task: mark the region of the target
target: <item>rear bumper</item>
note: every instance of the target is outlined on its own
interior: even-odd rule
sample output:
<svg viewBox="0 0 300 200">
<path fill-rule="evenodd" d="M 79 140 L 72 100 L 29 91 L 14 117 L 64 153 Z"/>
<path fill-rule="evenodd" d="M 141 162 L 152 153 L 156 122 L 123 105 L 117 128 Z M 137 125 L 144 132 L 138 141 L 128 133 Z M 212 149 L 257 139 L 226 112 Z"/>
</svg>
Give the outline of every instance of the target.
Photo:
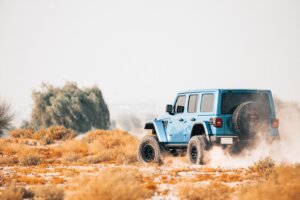
<svg viewBox="0 0 300 200">
<path fill-rule="evenodd" d="M 231 145 L 235 143 L 239 140 L 239 137 L 237 136 L 210 136 L 210 139 L 211 143 L 222 144 L 227 145 Z"/>
<path fill-rule="evenodd" d="M 248 138 L 240 138 L 239 136 L 233 135 L 235 136 L 210 136 L 210 142 L 212 143 L 226 145 L 231 145 L 241 143 L 252 143 L 252 142 L 257 140 L 258 139 L 254 137 Z M 269 134 L 264 137 L 259 139 L 263 139 L 268 142 L 272 142 L 280 140 L 280 136 L 279 135 L 275 135 Z"/>
</svg>

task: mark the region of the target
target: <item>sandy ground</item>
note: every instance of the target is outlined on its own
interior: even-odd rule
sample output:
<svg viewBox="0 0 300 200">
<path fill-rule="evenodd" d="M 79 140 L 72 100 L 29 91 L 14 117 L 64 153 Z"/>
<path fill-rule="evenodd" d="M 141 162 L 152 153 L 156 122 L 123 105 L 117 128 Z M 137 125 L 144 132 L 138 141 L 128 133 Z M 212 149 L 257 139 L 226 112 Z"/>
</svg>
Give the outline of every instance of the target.
<svg viewBox="0 0 300 200">
<path fill-rule="evenodd" d="M 64 188 L 68 196 L 69 189 L 73 187 L 68 181 L 76 177 L 85 176 L 96 176 L 99 172 L 115 168 L 123 170 L 136 170 L 140 172 L 147 187 L 154 189 L 155 191 L 151 199 L 179 199 L 176 190 L 181 184 L 190 183 L 206 186 L 211 181 L 219 181 L 231 187 L 235 187 L 248 182 L 246 169 L 242 168 L 227 168 L 193 165 L 188 164 L 185 158 L 167 158 L 164 165 L 146 165 L 138 164 L 128 165 L 106 164 L 65 165 L 41 165 L 24 167 L 26 166 L 4 166 L 0 167 L 1 173 L 8 179 L 12 181 L 16 181 L 18 185 L 29 187 L 33 185 L 42 184 L 53 183 Z"/>
</svg>

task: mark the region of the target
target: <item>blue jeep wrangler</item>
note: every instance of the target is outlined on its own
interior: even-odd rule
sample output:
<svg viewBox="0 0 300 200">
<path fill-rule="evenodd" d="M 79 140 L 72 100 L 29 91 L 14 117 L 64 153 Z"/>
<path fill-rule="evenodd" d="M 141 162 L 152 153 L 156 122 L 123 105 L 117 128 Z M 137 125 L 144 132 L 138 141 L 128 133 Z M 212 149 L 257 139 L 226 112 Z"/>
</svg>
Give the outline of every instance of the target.
<svg viewBox="0 0 300 200">
<path fill-rule="evenodd" d="M 165 151 L 175 153 L 179 151 L 187 152 L 190 162 L 194 164 L 204 164 L 205 158 L 205 154 L 212 145 L 218 145 L 243 148 L 252 141 L 262 135 L 271 140 L 279 138 L 279 130 L 278 132 L 279 121 L 276 117 L 275 108 L 271 91 L 270 90 L 220 89 L 215 89 L 211 90 L 203 90 L 187 91 L 178 93 L 174 103 L 166 106 L 166 114 L 152 122 L 146 123 L 145 128 L 150 130 L 151 134 L 144 137 L 139 146 L 138 153 L 138 157 L 141 162 L 146 163 L 152 162 L 157 163 L 161 162 L 161 154 Z"/>
</svg>

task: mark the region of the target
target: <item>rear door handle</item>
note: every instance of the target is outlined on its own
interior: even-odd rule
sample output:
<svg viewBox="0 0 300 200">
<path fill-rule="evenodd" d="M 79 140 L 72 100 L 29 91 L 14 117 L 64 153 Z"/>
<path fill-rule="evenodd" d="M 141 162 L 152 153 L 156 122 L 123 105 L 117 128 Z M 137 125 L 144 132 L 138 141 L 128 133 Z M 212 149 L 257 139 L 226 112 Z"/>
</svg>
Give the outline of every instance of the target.
<svg viewBox="0 0 300 200">
<path fill-rule="evenodd" d="M 191 118 L 191 121 L 196 121 L 196 119 L 195 118 Z"/>
<path fill-rule="evenodd" d="M 185 120 L 182 118 L 180 118 L 179 121 L 182 122 Z"/>
</svg>

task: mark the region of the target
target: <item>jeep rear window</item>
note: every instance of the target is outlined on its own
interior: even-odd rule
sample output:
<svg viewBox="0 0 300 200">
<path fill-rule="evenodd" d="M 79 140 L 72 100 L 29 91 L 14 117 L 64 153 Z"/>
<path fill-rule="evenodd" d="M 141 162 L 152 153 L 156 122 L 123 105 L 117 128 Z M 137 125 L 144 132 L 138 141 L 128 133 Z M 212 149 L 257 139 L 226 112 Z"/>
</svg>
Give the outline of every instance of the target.
<svg viewBox="0 0 300 200">
<path fill-rule="evenodd" d="M 229 92 L 227 93 L 223 93 L 222 96 L 221 113 L 224 114 L 233 114 L 234 110 L 241 104 L 250 101 L 252 101 L 260 103 L 264 108 L 268 109 L 269 114 L 271 112 L 269 99 L 268 97 L 268 93 L 260 93 L 240 92 Z"/>
<path fill-rule="evenodd" d="M 203 112 L 213 112 L 214 104 L 214 94 L 203 94 L 202 97 L 201 103 L 201 107 L 200 111 Z"/>
</svg>

